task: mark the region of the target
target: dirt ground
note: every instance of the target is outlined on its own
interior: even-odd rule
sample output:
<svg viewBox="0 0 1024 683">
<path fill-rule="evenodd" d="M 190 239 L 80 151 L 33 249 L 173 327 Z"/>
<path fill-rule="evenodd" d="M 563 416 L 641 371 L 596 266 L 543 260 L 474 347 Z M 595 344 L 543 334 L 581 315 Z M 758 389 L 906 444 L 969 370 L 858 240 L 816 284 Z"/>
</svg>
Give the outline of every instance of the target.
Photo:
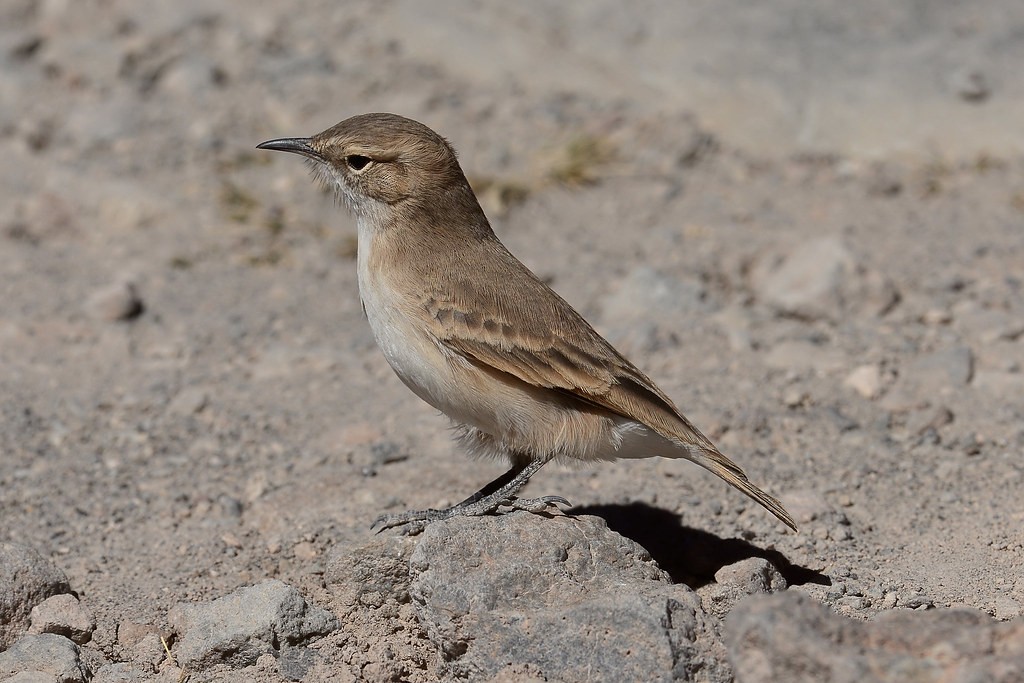
<svg viewBox="0 0 1024 683">
<path fill-rule="evenodd" d="M 676 579 L 700 588 L 724 562 L 695 550 L 735 538 L 780 554 L 807 579 L 790 587 L 860 621 L 891 609 L 971 606 L 1008 621 L 1024 613 L 1024 149 L 1023 10 L 1007 0 L 972 9 L 952 1 L 900 9 L 885 3 L 821 3 L 811 12 L 785 0 L 720 11 L 718 3 L 555 3 L 296 2 L 275 9 L 232 0 L 167 2 L 13 0 L 0 9 L 0 538 L 32 547 L 61 567 L 98 626 L 83 655 L 94 669 L 127 658 L 126 625 L 164 629 L 174 604 L 210 600 L 267 578 L 280 578 L 317 604 L 332 605 L 323 574 L 331 551 L 366 543 L 378 514 L 455 502 L 501 472 L 501 463 L 469 461 L 452 442 L 444 419 L 400 384 L 373 343 L 356 291 L 354 222 L 294 159 L 253 149 L 266 138 L 311 135 L 355 113 L 390 110 L 422 121 L 452 140 L 500 239 L 644 370 L 759 484 L 782 497 L 802 525 L 798 536 L 721 482 L 685 462 L 639 459 L 581 469 L 547 466 L 528 485 L 528 495 L 557 494 L 620 525 Z M 676 527 L 643 528 L 637 514 L 669 515 Z"/>
</svg>

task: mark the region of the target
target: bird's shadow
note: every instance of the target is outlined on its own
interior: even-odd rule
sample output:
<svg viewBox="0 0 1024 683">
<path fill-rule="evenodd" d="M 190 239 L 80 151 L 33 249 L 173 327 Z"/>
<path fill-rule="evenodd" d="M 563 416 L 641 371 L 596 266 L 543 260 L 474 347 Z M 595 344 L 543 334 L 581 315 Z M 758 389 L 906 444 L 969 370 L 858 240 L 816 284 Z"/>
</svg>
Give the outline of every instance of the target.
<svg viewBox="0 0 1024 683">
<path fill-rule="evenodd" d="M 668 573 L 674 582 L 681 583 L 695 589 L 713 582 L 715 573 L 723 567 L 753 557 L 765 558 L 777 568 L 790 586 L 807 584 L 832 585 L 829 577 L 815 570 L 792 563 L 780 552 L 774 549 L 764 549 L 742 539 L 720 537 L 710 533 L 682 525 L 680 516 L 667 510 L 642 503 L 633 503 L 624 505 L 597 505 L 572 508 L 571 515 L 592 515 L 603 518 L 612 530 L 634 541 L 647 550 L 660 567 Z"/>
</svg>

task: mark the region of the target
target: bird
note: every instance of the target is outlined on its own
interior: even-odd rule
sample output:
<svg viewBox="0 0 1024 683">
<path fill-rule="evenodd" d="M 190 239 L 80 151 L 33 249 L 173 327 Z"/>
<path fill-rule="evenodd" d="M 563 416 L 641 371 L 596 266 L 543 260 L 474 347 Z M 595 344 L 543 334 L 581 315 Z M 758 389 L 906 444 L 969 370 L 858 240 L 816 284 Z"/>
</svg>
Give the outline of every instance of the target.
<svg viewBox="0 0 1024 683">
<path fill-rule="evenodd" d="M 420 398 L 451 419 L 458 439 L 471 454 L 504 458 L 510 466 L 506 472 L 458 504 L 442 509 L 417 510 L 381 516 L 373 525 L 378 531 L 399 526 L 411 534 L 438 520 L 495 513 L 505 508 L 544 512 L 570 503 L 558 495 L 524 500 L 516 494 L 541 467 L 552 460 L 590 462 L 655 456 L 686 459 L 708 470 L 754 500 L 796 532 L 797 526 L 780 501 L 752 483 L 740 467 L 721 452 L 653 381 L 605 340 L 576 310 L 514 256 L 497 238 L 459 163 L 452 144 L 421 122 L 388 112 L 355 115 L 311 137 L 276 138 L 257 145 L 258 149 L 295 153 L 305 158 L 315 177 L 337 194 L 356 219 L 358 288 L 362 306 L 377 345 L 400 380 Z"/>
</svg>

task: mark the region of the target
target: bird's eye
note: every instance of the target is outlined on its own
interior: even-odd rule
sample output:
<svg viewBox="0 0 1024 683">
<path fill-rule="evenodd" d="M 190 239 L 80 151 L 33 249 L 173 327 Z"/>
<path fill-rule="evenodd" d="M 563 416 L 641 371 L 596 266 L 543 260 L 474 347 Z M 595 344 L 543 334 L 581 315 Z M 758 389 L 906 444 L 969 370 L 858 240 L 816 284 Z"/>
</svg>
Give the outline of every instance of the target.
<svg viewBox="0 0 1024 683">
<path fill-rule="evenodd" d="M 350 155 L 345 158 L 345 162 L 350 169 L 357 172 L 361 171 L 367 167 L 372 160 L 369 157 L 361 155 Z"/>
</svg>

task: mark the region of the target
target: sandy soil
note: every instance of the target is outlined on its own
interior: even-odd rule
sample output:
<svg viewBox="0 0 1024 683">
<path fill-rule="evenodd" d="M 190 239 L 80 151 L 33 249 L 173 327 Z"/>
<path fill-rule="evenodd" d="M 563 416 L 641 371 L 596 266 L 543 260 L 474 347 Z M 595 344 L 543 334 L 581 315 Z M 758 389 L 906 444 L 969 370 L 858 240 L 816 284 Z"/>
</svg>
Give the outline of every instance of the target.
<svg viewBox="0 0 1024 683">
<path fill-rule="evenodd" d="M 632 14 L 609 2 L 555 10 L 541 4 L 423 7 L 414 2 L 295 2 L 286 10 L 237 2 L 18 2 L 0 8 L 0 428 L 0 539 L 25 544 L 55 560 L 99 624 L 85 655 L 95 668 L 126 657 L 125 624 L 163 626 L 175 603 L 208 600 L 272 576 L 329 606 L 323 566 L 331 549 L 366 542 L 370 521 L 383 512 L 453 503 L 502 471 L 499 463 L 469 461 L 452 444 L 443 419 L 400 384 L 377 351 L 360 309 L 355 277 L 353 222 L 292 158 L 256 152 L 254 144 L 272 137 L 313 134 L 356 112 L 394 111 L 423 121 L 453 141 L 500 237 L 642 368 L 758 482 L 784 498 L 804 528 L 795 536 L 737 493 L 687 463 L 650 460 L 540 471 L 526 493 L 564 495 L 578 507 L 607 512 L 678 580 L 704 586 L 723 561 L 697 553 L 702 538 L 743 540 L 786 557 L 799 590 L 858 620 L 896 607 L 969 605 L 1010 620 L 1024 611 L 1024 132 L 1024 83 L 1012 73 L 1024 55 L 1024 11 L 1009 1 L 988 13 L 947 2 L 908 15 L 871 2 L 861 15 L 826 2 L 810 16 L 780 0 L 750 15 L 654 2 Z M 628 510 L 671 515 L 674 527 L 645 531 Z"/>
</svg>

